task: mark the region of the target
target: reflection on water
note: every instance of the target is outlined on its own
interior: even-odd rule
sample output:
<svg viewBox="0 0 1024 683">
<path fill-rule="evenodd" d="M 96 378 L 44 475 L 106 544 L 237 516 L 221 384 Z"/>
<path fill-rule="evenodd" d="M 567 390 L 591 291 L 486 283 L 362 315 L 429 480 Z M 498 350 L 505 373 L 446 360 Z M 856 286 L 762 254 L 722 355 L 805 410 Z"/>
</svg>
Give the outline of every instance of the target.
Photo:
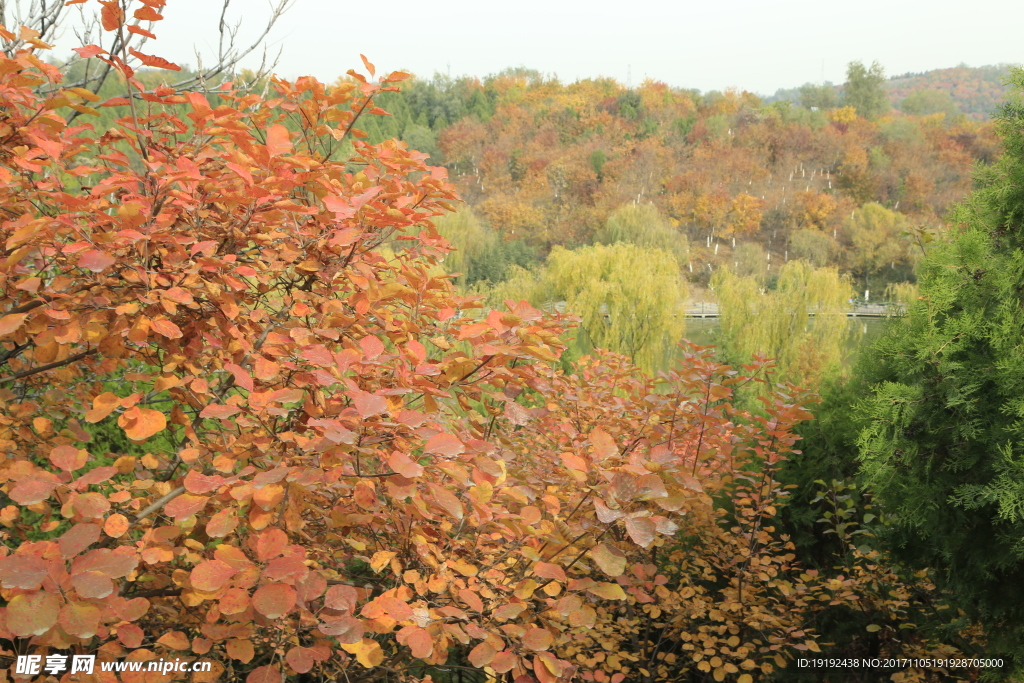
<svg viewBox="0 0 1024 683">
<path fill-rule="evenodd" d="M 844 365 L 853 360 L 856 351 L 875 338 L 883 331 L 886 320 L 882 318 L 848 318 L 850 334 L 847 340 Z M 720 318 L 687 318 L 686 323 L 685 337 L 694 343 L 701 345 L 717 345 L 718 341 L 717 336 L 720 326 Z"/>
</svg>

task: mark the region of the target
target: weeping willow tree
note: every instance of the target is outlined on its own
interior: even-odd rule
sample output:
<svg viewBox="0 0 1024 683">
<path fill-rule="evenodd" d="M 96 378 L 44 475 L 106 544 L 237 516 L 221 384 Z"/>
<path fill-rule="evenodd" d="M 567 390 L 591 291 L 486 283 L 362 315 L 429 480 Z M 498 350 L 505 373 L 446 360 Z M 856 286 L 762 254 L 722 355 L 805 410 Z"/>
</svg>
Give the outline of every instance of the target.
<svg viewBox="0 0 1024 683">
<path fill-rule="evenodd" d="M 609 245 L 622 242 L 634 244 L 638 247 L 661 250 L 672 254 L 680 264 L 685 262 L 689 255 L 689 246 L 687 237 L 680 232 L 671 220 L 661 214 L 653 204 L 627 204 L 615 210 L 595 235 L 595 243 Z"/>
<path fill-rule="evenodd" d="M 608 245 L 596 245 L 574 250 L 555 247 L 543 267 L 537 270 L 512 269 L 506 281 L 490 288 L 487 304 L 495 306 L 505 299 L 525 299 L 539 307 L 557 307 L 578 317 L 581 323 L 571 347 L 576 354 L 590 353 L 594 348 L 604 348 L 630 356 L 640 366 L 649 370 L 666 366 L 683 334 L 686 286 L 680 275 L 678 263 L 671 253 L 657 249 L 643 248 L 626 241 Z"/>
<path fill-rule="evenodd" d="M 838 365 L 841 361 L 848 330 L 846 314 L 853 291 L 849 280 L 834 268 L 816 268 L 801 260 L 788 262 L 781 270 L 775 289 L 765 290 L 755 277 L 742 277 L 725 268 L 719 270 L 711 281 L 719 299 L 721 344 L 731 361 L 744 361 L 759 351 L 777 360 L 780 377 L 806 386 L 816 384 L 827 370 Z"/>
<path fill-rule="evenodd" d="M 446 256 L 443 265 L 445 272 L 458 275 L 453 282 L 463 290 L 471 289 L 484 292 L 488 283 L 502 282 L 508 275 L 510 267 L 524 267 L 536 263 L 537 254 L 522 241 L 506 241 L 494 230 L 483 224 L 467 205 L 455 212 L 446 214 L 435 219 L 434 224 L 438 232 L 450 242 L 455 249 Z"/>
</svg>

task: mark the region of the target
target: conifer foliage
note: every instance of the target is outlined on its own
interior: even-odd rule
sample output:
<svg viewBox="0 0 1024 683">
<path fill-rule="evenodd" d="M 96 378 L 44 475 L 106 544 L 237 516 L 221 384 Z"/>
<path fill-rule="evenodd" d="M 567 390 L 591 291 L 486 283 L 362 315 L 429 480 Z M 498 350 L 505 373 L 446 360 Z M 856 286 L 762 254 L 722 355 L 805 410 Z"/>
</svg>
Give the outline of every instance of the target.
<svg viewBox="0 0 1024 683">
<path fill-rule="evenodd" d="M 1020 665 L 1024 612 L 1024 498 L 1022 460 L 1024 450 L 1024 200 L 1024 71 L 1014 71 L 1015 97 L 1004 106 L 997 120 L 1007 150 L 997 165 L 979 172 L 980 188 L 952 214 L 957 230 L 949 241 L 934 245 L 919 268 L 919 297 L 876 344 L 869 379 L 875 383 L 873 397 L 863 406 L 866 425 L 860 439 L 863 469 L 897 525 L 890 543 L 904 558 L 936 567 L 963 605 L 992 623 L 995 646 L 1015 650 Z"/>
</svg>

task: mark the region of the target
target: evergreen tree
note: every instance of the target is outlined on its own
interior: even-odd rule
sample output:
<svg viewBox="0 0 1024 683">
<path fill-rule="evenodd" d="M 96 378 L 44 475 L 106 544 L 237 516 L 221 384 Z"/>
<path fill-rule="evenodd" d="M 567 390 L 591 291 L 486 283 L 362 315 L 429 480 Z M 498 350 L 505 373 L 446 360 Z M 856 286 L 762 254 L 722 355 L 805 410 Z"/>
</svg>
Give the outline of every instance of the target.
<svg viewBox="0 0 1024 683">
<path fill-rule="evenodd" d="M 860 408 L 865 426 L 859 437 L 862 471 L 893 520 L 886 541 L 903 561 L 936 568 L 961 605 L 987 624 L 991 653 L 1013 659 L 1018 673 L 1024 666 L 1024 351 L 1024 102 L 1024 70 L 1016 69 L 1011 79 L 1017 93 L 999 112 L 998 121 L 1007 151 L 998 163 L 977 173 L 979 189 L 953 211 L 952 222 L 958 229 L 948 242 L 933 247 L 918 268 L 919 296 L 904 317 L 894 321 L 874 345 L 873 362 L 865 364 L 874 389 Z"/>
</svg>

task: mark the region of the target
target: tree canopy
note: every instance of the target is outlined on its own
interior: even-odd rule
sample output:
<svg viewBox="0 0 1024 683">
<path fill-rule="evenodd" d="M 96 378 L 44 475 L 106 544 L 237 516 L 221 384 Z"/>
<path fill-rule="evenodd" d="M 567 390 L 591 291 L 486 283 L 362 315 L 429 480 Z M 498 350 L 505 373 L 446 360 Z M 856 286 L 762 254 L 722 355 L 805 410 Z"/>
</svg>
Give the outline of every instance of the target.
<svg viewBox="0 0 1024 683">
<path fill-rule="evenodd" d="M 1024 358 L 1021 342 L 1024 298 L 1024 109 L 1020 98 L 1024 88 L 1024 70 L 1013 73 L 1016 96 L 1000 110 L 997 121 L 1007 149 L 999 164 L 978 172 L 979 189 L 957 207 L 951 218 L 956 228 L 948 240 L 934 244 L 918 268 L 918 298 L 909 305 L 906 316 L 893 321 L 882 338 L 875 342 L 867 375 L 874 384 L 871 397 L 862 405 L 864 425 L 859 441 L 864 474 L 893 518 L 890 544 L 903 560 L 933 566 L 965 607 L 996 625 L 992 635 L 998 651 L 1012 653 L 1020 667 L 1024 629 L 1024 494 L 1021 463 L 1024 452 Z"/>
</svg>

